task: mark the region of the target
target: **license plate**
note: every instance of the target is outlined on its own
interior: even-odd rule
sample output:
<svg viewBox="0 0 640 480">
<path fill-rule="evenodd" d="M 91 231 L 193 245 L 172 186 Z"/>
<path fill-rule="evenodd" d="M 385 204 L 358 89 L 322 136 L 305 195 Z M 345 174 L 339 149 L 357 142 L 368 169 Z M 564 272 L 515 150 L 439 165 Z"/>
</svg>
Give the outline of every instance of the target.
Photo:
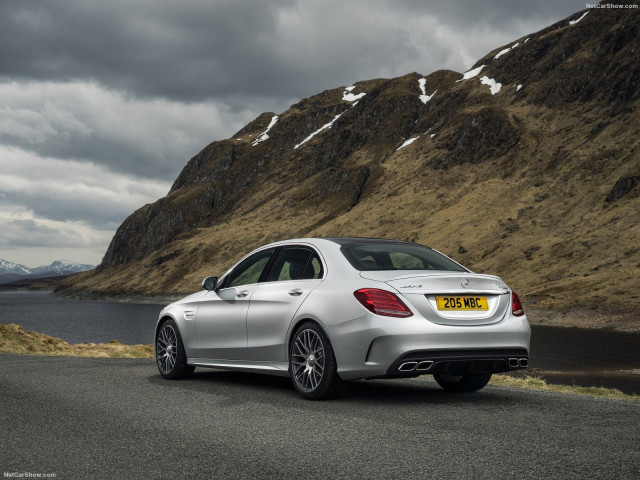
<svg viewBox="0 0 640 480">
<path fill-rule="evenodd" d="M 440 296 L 436 298 L 438 310 L 488 310 L 488 305 L 487 298 L 482 296 Z"/>
</svg>

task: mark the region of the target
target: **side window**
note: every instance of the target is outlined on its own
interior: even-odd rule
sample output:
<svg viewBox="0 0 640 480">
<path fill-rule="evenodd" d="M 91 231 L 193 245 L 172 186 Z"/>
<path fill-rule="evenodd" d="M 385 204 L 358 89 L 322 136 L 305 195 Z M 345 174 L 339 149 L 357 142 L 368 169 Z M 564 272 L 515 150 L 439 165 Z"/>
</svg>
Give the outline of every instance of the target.
<svg viewBox="0 0 640 480">
<path fill-rule="evenodd" d="M 268 263 L 276 248 L 272 248 L 258 252 L 241 262 L 229 275 L 225 281 L 223 288 L 233 287 L 257 283 L 261 276 L 265 267 Z"/>
<path fill-rule="evenodd" d="M 322 278 L 322 265 L 316 252 L 307 247 L 295 246 L 283 248 L 271 271 L 268 281 L 279 281 Z"/>
</svg>

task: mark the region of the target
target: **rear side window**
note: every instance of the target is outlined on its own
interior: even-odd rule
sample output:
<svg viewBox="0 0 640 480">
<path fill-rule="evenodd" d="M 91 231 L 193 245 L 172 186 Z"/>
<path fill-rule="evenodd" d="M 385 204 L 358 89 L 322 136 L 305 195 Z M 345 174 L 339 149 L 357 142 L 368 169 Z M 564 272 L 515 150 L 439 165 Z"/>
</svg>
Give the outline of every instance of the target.
<svg viewBox="0 0 640 480">
<path fill-rule="evenodd" d="M 323 272 L 322 264 L 317 253 L 311 248 L 300 246 L 290 246 L 282 249 L 273 267 L 269 276 L 268 281 L 279 281 L 294 280 L 315 279 L 322 278 Z"/>
<path fill-rule="evenodd" d="M 467 270 L 443 255 L 427 247 L 421 245 L 406 243 L 355 243 L 341 246 L 342 253 L 356 270 L 363 271 L 408 270 L 432 270 L 462 272 L 466 272 Z"/>
</svg>

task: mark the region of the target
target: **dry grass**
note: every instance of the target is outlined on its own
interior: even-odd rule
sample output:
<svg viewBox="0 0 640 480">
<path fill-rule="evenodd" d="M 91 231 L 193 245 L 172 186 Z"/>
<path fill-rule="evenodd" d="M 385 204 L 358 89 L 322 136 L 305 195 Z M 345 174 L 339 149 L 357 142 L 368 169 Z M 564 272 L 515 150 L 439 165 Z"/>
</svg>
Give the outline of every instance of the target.
<svg viewBox="0 0 640 480">
<path fill-rule="evenodd" d="M 105 344 L 70 344 L 60 339 L 36 332 L 26 331 L 20 326 L 14 324 L 4 325 L 0 324 L 0 352 L 18 354 L 28 354 L 58 356 L 111 358 L 153 358 L 153 345 L 124 345 L 115 340 Z"/>
<path fill-rule="evenodd" d="M 585 387 L 549 384 L 544 380 L 538 377 L 529 376 L 521 377 L 515 377 L 508 375 L 494 375 L 491 380 L 492 385 L 506 386 L 564 393 L 586 395 L 605 398 L 612 399 L 640 402 L 640 396 L 626 394 L 616 389 L 600 387 Z"/>
</svg>

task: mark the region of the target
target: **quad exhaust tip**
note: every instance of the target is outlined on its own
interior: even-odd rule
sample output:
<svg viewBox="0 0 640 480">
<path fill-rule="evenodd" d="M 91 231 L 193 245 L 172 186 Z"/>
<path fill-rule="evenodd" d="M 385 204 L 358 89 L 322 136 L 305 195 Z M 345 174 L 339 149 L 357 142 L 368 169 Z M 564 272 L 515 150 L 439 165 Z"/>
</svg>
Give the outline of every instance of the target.
<svg viewBox="0 0 640 480">
<path fill-rule="evenodd" d="M 398 367 L 398 371 L 403 372 L 408 372 L 412 371 L 417 367 L 418 363 L 419 362 L 412 361 L 410 362 L 406 362 L 402 364 Z"/>
<path fill-rule="evenodd" d="M 433 366 L 434 362 L 430 360 L 428 361 L 421 361 L 419 362 L 415 361 L 411 361 L 403 363 L 398 367 L 397 371 L 402 372 L 420 371 L 423 372 L 427 371 Z"/>
<path fill-rule="evenodd" d="M 434 362 L 432 361 L 420 361 L 416 368 L 416 371 L 425 371 L 429 370 L 432 366 Z"/>
<path fill-rule="evenodd" d="M 510 358 L 509 357 L 508 362 L 510 368 L 527 368 L 528 366 L 528 359 L 526 358 Z"/>
</svg>

